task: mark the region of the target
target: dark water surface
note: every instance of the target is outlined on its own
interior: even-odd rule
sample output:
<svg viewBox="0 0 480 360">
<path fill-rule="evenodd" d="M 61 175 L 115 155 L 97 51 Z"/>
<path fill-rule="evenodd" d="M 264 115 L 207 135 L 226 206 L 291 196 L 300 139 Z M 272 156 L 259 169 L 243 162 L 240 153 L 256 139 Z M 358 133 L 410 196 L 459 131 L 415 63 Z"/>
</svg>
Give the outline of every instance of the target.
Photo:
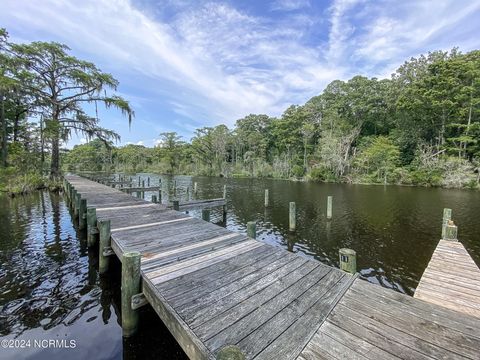
<svg viewBox="0 0 480 360">
<path fill-rule="evenodd" d="M 460 190 L 306 183 L 271 180 L 206 178 L 177 176 L 177 195 L 172 194 L 173 177 L 162 177 L 162 186 L 171 193 L 164 192 L 163 201 L 188 198 L 186 188 L 198 182 L 198 198 L 221 198 L 224 183 L 227 185 L 228 214 L 226 227 L 245 234 L 247 221 L 257 221 L 257 238 L 261 240 L 319 260 L 333 266 L 338 266 L 338 248 L 347 247 L 357 251 L 357 267 L 363 277 L 369 281 L 412 295 L 440 237 L 442 212 L 444 207 L 452 208 L 454 221 L 459 227 L 459 238 L 476 262 L 480 265 L 480 192 Z M 155 313 L 148 307 L 142 308 L 139 334 L 132 339 L 122 340 L 120 323 L 120 267 L 117 261 L 106 277 L 98 275 L 97 252 L 87 249 L 84 234 L 77 231 L 61 195 L 44 192 L 13 199 L 0 196 L 0 340 L 24 340 L 24 349 L 0 348 L 0 359 L 54 359 L 68 357 L 68 359 L 183 359 L 184 355 Z M 297 208 L 297 231 L 293 234 L 288 231 L 288 204 L 295 200 Z M 333 220 L 326 221 L 326 197 L 333 195 Z M 133 179 L 150 177 L 152 186 L 158 184 L 158 175 L 138 174 Z M 55 348 L 39 340 L 65 340 L 61 343 L 64 348 Z M 270 190 L 270 208 L 264 208 L 264 189 Z M 212 222 L 221 222 L 221 210 L 212 211 Z M 200 216 L 199 212 L 192 212 L 192 216 Z M 146 193 L 147 200 L 154 193 Z M 23 345 L 17 341 L 14 346 Z"/>
</svg>

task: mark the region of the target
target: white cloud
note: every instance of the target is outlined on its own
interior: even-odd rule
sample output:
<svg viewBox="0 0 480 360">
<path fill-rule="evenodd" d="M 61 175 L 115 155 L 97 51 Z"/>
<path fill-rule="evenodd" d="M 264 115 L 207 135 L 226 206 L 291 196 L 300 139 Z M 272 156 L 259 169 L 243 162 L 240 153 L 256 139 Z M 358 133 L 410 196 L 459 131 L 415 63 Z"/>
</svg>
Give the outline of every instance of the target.
<svg viewBox="0 0 480 360">
<path fill-rule="evenodd" d="M 273 2 L 271 6 L 271 10 L 276 11 L 289 11 L 298 10 L 303 8 L 310 7 L 310 1 L 306 0 L 277 0 Z"/>
<path fill-rule="evenodd" d="M 313 6 L 305 0 L 280 0 L 274 2 L 271 9 L 287 11 L 288 20 L 279 22 L 267 16 L 255 16 L 223 3 L 178 3 L 170 1 L 156 8 L 155 18 L 147 11 L 143 12 L 129 0 L 85 0 L 80 3 L 70 0 L 23 1 L 20 6 L 18 0 L 2 0 L 1 24 L 11 30 L 12 35 L 29 41 L 53 39 L 69 44 L 75 52 L 90 57 L 107 71 L 120 74 L 139 87 L 144 86 L 146 94 L 124 94 L 138 108 L 146 108 L 159 98 L 177 117 L 160 124 L 156 113 L 145 119 L 139 119 L 151 130 L 159 133 L 172 124 L 188 133 L 197 127 L 226 123 L 232 126 L 235 120 L 250 113 L 280 114 L 288 104 L 304 102 L 321 91 L 326 84 L 337 78 L 344 79 L 358 73 L 369 75 L 386 74 L 411 56 L 437 48 L 447 48 L 457 45 L 471 47 L 480 45 L 479 37 L 471 35 L 478 30 L 478 21 L 465 21 L 479 10 L 480 2 L 466 4 L 453 0 L 440 1 L 434 5 L 427 1 L 402 1 L 335 0 L 324 14 L 325 33 L 310 37 L 309 31 L 320 24 L 314 16 L 310 16 Z M 167 7 L 181 6 L 182 10 L 169 17 L 161 12 Z"/>
</svg>

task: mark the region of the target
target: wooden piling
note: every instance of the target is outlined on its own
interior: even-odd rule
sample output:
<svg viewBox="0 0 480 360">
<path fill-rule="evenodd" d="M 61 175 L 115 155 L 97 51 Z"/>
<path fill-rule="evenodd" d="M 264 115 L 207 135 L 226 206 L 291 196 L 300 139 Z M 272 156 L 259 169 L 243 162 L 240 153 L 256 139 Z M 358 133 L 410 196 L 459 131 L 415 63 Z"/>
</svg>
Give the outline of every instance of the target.
<svg viewBox="0 0 480 360">
<path fill-rule="evenodd" d="M 327 199 L 327 219 L 331 219 L 332 217 L 332 212 L 333 198 L 332 196 L 328 196 Z"/>
<path fill-rule="evenodd" d="M 452 215 L 452 210 L 448 208 L 444 208 L 443 212 L 442 227 L 442 232 L 441 239 L 444 239 L 446 235 L 446 228 L 448 224 L 448 223 L 451 219 Z"/>
<path fill-rule="evenodd" d="M 86 224 L 87 206 L 87 199 L 81 198 L 80 201 L 78 218 L 79 224 L 79 229 L 82 230 L 86 228 Z"/>
<path fill-rule="evenodd" d="M 266 207 L 270 206 L 269 205 L 269 190 L 267 189 L 265 189 L 264 205 Z"/>
<path fill-rule="evenodd" d="M 208 209 L 202 209 L 202 219 L 205 221 L 209 222 L 210 220 L 210 210 Z"/>
<path fill-rule="evenodd" d="M 198 190 L 198 186 L 197 182 L 194 182 L 194 194 L 196 195 Z"/>
<path fill-rule="evenodd" d="M 81 194 L 77 192 L 76 193 L 74 205 L 74 218 L 78 220 L 78 217 L 80 205 Z"/>
<path fill-rule="evenodd" d="M 173 203 L 173 208 L 174 210 L 179 211 L 179 201 L 177 200 L 175 200 L 171 203 Z"/>
<path fill-rule="evenodd" d="M 226 183 L 223 187 L 223 199 L 226 199 L 227 189 Z"/>
<path fill-rule="evenodd" d="M 152 195 L 151 200 L 152 203 L 157 203 L 158 201 L 157 200 L 157 196 L 156 195 Z"/>
<path fill-rule="evenodd" d="M 102 220 L 98 222 L 98 227 L 100 235 L 99 236 L 99 273 L 102 274 L 108 271 L 109 265 L 109 256 L 105 256 L 104 252 L 111 248 L 111 224 L 110 220 Z"/>
<path fill-rule="evenodd" d="M 356 272 L 356 253 L 353 249 L 343 248 L 339 250 L 340 264 L 340 269 L 344 271 L 353 274 L 357 273 Z"/>
<path fill-rule="evenodd" d="M 295 231 L 296 229 L 296 206 L 295 202 L 290 202 L 289 205 L 289 230 L 291 231 Z"/>
<path fill-rule="evenodd" d="M 147 177 L 147 186 L 150 187 L 150 177 Z"/>
<path fill-rule="evenodd" d="M 138 310 L 132 310 L 132 296 L 136 295 L 140 293 L 141 278 L 140 271 L 141 254 L 137 251 L 123 253 L 122 259 L 122 268 L 121 291 L 122 324 L 123 336 L 128 337 L 136 333 L 138 326 Z"/>
<path fill-rule="evenodd" d="M 90 247 L 94 246 L 96 241 L 96 236 L 98 233 L 97 225 L 96 208 L 90 207 L 91 208 L 87 208 L 87 245 Z"/>
<path fill-rule="evenodd" d="M 222 222 L 226 224 L 227 218 L 227 207 L 228 206 L 224 205 L 222 207 Z"/>
<path fill-rule="evenodd" d="M 444 239 L 447 240 L 453 241 L 457 241 L 458 229 L 456 225 L 455 225 L 453 221 L 449 220 L 445 227 L 445 234 Z"/>
<path fill-rule="evenodd" d="M 247 236 L 248 236 L 253 239 L 256 239 L 256 222 L 252 221 L 251 222 L 247 222 Z"/>
</svg>

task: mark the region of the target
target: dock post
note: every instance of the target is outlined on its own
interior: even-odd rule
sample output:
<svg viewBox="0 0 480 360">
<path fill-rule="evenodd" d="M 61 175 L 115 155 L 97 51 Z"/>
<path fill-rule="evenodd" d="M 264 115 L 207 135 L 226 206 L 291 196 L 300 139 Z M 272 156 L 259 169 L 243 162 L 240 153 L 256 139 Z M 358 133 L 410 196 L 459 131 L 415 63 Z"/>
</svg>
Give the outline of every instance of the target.
<svg viewBox="0 0 480 360">
<path fill-rule="evenodd" d="M 222 222 L 226 224 L 227 218 L 227 206 L 226 204 L 222 206 Z"/>
<path fill-rule="evenodd" d="M 269 206 L 269 190 L 267 189 L 265 189 L 265 195 L 264 202 L 264 206 L 267 207 Z"/>
<path fill-rule="evenodd" d="M 96 208 L 89 207 L 91 208 L 87 208 L 87 243 L 89 247 L 91 247 L 95 245 L 95 235 L 98 234 L 97 225 Z"/>
<path fill-rule="evenodd" d="M 223 199 L 226 199 L 227 189 L 226 183 L 225 185 L 224 183 L 223 190 Z"/>
<path fill-rule="evenodd" d="M 87 199 L 81 198 L 80 201 L 79 212 L 78 217 L 79 215 L 79 229 L 82 230 L 86 228 L 86 224 L 87 206 Z"/>
<path fill-rule="evenodd" d="M 198 186 L 197 182 L 194 182 L 194 195 L 197 195 L 198 188 L 197 184 Z"/>
<path fill-rule="evenodd" d="M 99 273 L 102 274 L 108 271 L 109 265 L 109 256 L 105 256 L 104 253 L 106 250 L 111 248 L 111 224 L 110 220 L 102 220 L 98 222 L 99 234 L 100 232 L 99 239 Z"/>
<path fill-rule="evenodd" d="M 202 209 L 202 219 L 205 221 L 209 222 L 210 220 L 210 210 L 208 209 Z"/>
<path fill-rule="evenodd" d="M 453 221 L 449 220 L 447 224 L 445 226 L 445 235 L 443 239 L 445 240 L 454 241 L 458 241 L 457 239 L 458 229 L 456 225 L 455 225 Z"/>
<path fill-rule="evenodd" d="M 295 202 L 290 202 L 289 205 L 289 230 L 291 231 L 295 231 L 296 229 L 296 206 Z"/>
<path fill-rule="evenodd" d="M 158 195 L 158 201 L 161 205 L 162 201 L 162 190 L 159 190 Z"/>
<path fill-rule="evenodd" d="M 140 186 L 141 182 L 141 178 L 142 177 L 138 176 L 138 180 L 137 184 L 138 182 L 138 188 Z"/>
<path fill-rule="evenodd" d="M 327 199 L 327 219 L 331 219 L 332 217 L 332 212 L 333 198 L 332 196 L 328 196 Z"/>
<path fill-rule="evenodd" d="M 173 208 L 174 210 L 179 211 L 179 201 L 177 200 L 175 200 L 171 203 L 173 203 Z"/>
<path fill-rule="evenodd" d="M 353 274 L 357 273 L 356 272 L 356 253 L 353 249 L 343 248 L 339 250 L 340 264 L 340 269 L 344 271 Z"/>
<path fill-rule="evenodd" d="M 152 195 L 151 200 L 152 203 L 157 203 L 157 196 L 156 195 Z"/>
<path fill-rule="evenodd" d="M 77 192 L 76 193 L 74 209 L 74 216 L 78 221 L 78 217 L 80 205 L 81 194 Z"/>
<path fill-rule="evenodd" d="M 256 222 L 252 221 L 251 222 L 247 222 L 247 234 L 250 238 L 255 239 L 256 239 Z"/>
<path fill-rule="evenodd" d="M 138 323 L 138 311 L 132 309 L 131 301 L 132 297 L 140 292 L 141 281 L 140 268 L 141 254 L 137 251 L 123 253 L 122 258 L 122 267 L 121 290 L 122 327 L 123 331 L 123 336 L 127 337 L 132 335 L 137 331 Z"/>
<path fill-rule="evenodd" d="M 452 210 L 448 208 L 444 208 L 443 212 L 442 229 L 442 234 L 441 238 L 444 239 L 446 235 L 446 228 L 448 224 L 448 223 L 451 219 L 452 214 Z"/>
<path fill-rule="evenodd" d="M 150 187 L 150 177 L 147 177 L 147 186 Z"/>
</svg>

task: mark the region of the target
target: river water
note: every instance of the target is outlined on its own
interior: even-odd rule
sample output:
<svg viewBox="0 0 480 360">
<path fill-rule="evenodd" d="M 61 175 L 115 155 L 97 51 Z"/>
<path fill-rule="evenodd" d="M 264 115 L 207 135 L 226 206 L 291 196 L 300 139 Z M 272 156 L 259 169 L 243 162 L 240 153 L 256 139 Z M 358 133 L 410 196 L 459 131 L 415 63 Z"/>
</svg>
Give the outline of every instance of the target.
<svg viewBox="0 0 480 360">
<path fill-rule="evenodd" d="M 222 223 L 221 209 L 212 211 L 212 222 L 245 234 L 247 221 L 256 221 L 258 239 L 334 266 L 338 266 L 338 249 L 346 246 L 357 251 L 357 268 L 364 279 L 412 296 L 440 236 L 443 207 L 453 208 L 453 219 L 459 228 L 459 238 L 476 262 L 480 265 L 480 192 L 472 191 L 389 186 L 372 186 L 310 183 L 256 179 L 230 179 L 178 176 L 174 178 L 162 176 L 163 201 L 191 198 L 217 198 L 222 196 L 223 186 L 227 185 L 228 222 Z M 68 357 L 72 359 L 146 359 L 151 358 L 184 359 L 183 353 L 156 315 L 149 307 L 142 308 L 139 334 L 131 339 L 122 340 L 120 322 L 119 265 L 117 261 L 106 277 L 98 275 L 97 252 L 87 249 L 84 233 L 77 231 L 62 195 L 40 192 L 33 195 L 11 199 L 0 196 L 0 340 L 8 340 L 8 346 L 24 348 L 0 348 L 0 359 L 52 359 Z M 290 201 L 295 201 L 297 210 L 297 231 L 291 234 L 288 229 L 288 210 Z M 151 186 L 158 185 L 159 177 L 151 174 L 134 174 L 132 179 L 150 180 Z M 328 195 L 333 196 L 333 219 L 326 220 L 326 201 Z M 264 189 L 270 189 L 270 207 L 264 207 Z M 198 182 L 198 195 L 192 195 L 193 182 Z M 200 213 L 193 211 L 190 215 L 199 217 Z M 146 192 L 145 196 L 148 200 L 153 193 Z M 43 340 L 58 340 L 52 344 Z"/>
</svg>

